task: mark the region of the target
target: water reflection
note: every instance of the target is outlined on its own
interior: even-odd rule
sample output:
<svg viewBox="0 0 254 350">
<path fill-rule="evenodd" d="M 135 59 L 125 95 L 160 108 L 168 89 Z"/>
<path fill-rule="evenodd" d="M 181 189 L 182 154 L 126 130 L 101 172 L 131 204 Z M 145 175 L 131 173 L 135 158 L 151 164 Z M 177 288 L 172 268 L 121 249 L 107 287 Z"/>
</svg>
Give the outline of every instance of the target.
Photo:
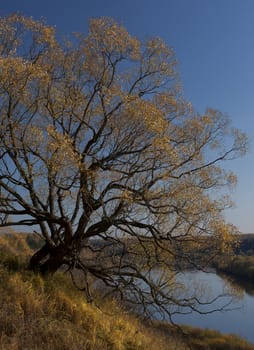
<svg viewBox="0 0 254 350">
<path fill-rule="evenodd" d="M 238 278 L 233 276 L 229 276 L 223 273 L 217 272 L 217 273 L 223 280 L 232 285 L 232 288 L 236 290 L 239 289 L 240 293 L 244 293 L 245 292 L 250 296 L 254 296 L 254 282 L 250 281 L 247 281 L 243 279 Z"/>
<path fill-rule="evenodd" d="M 240 336 L 254 343 L 253 319 L 254 307 L 254 291 L 250 285 L 246 286 L 247 292 L 239 284 L 231 278 L 220 277 L 214 273 L 206 273 L 198 271 L 200 272 L 186 272 L 180 275 L 180 279 L 190 288 L 197 284 L 207 285 L 207 289 L 204 293 L 208 292 L 218 294 L 225 290 L 230 291 L 230 290 L 236 292 L 237 297 L 230 306 L 231 311 L 217 312 L 206 315 L 195 313 L 188 315 L 177 315 L 173 318 L 174 322 L 181 324 L 188 324 L 192 326 L 203 328 L 214 329 L 221 331 L 223 333 L 232 333 Z"/>
</svg>

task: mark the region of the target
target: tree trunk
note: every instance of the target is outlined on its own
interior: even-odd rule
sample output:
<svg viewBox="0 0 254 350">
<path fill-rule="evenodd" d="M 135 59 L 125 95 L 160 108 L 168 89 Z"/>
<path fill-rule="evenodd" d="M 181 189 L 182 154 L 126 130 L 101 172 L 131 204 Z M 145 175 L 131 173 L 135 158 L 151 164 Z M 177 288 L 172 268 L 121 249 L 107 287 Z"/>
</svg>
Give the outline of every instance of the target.
<svg viewBox="0 0 254 350">
<path fill-rule="evenodd" d="M 58 245 L 60 246 L 54 247 L 50 246 L 48 243 L 44 243 L 46 244 L 37 252 L 31 257 L 29 264 L 29 269 L 33 270 L 34 272 L 38 272 L 42 274 L 53 274 L 64 264 L 64 260 L 69 250 L 67 246 L 63 245 Z"/>
</svg>

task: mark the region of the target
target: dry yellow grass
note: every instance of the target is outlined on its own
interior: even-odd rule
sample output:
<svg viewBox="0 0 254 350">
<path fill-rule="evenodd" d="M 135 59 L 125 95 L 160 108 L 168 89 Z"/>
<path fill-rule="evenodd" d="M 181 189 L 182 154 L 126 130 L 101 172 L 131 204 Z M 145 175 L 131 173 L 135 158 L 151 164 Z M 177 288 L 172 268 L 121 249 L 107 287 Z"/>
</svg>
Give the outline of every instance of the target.
<svg viewBox="0 0 254 350">
<path fill-rule="evenodd" d="M 83 294 L 74 288 L 68 275 L 60 272 L 51 277 L 44 278 L 26 270 L 26 264 L 32 251 L 30 247 L 39 243 L 31 242 L 31 238 L 27 235 L 6 235 L 0 234 L 0 350 L 174 350 L 201 349 L 208 350 L 245 350 L 254 348 L 242 339 L 233 336 L 223 335 L 214 331 L 202 331 L 198 329 L 188 328 L 189 336 L 185 337 L 176 333 L 165 323 L 156 322 L 153 326 L 146 326 L 134 316 L 127 313 L 113 300 L 99 300 L 100 308 L 86 302 Z"/>
<path fill-rule="evenodd" d="M 12 272 L 4 267 L 0 267 L 0 335 L 1 350 L 26 350 L 47 350 L 53 350 L 114 349 L 120 350 L 129 349 L 174 349 L 171 344 L 167 344 L 163 338 L 156 339 L 135 317 L 126 314 L 113 302 L 108 301 L 102 310 L 93 305 L 86 303 L 82 294 L 72 289 L 70 282 L 66 282 L 66 277 L 59 273 L 49 280 L 28 272 Z"/>
<path fill-rule="evenodd" d="M 94 305 L 86 303 L 84 295 L 73 287 L 67 275 L 62 273 L 57 273 L 53 277 L 44 278 L 26 270 L 23 262 L 31 251 L 26 242 L 26 237 L 15 235 L 11 237 L 0 235 L 0 253 L 1 257 L 0 266 L 0 350 L 71 350 L 94 349 L 101 350 L 110 349 L 115 350 L 170 349 L 185 349 L 174 337 L 157 336 L 143 325 L 138 319 L 126 313 L 113 301 L 104 301 L 100 309 Z M 20 264 L 16 254 L 22 252 L 22 264 Z"/>
</svg>

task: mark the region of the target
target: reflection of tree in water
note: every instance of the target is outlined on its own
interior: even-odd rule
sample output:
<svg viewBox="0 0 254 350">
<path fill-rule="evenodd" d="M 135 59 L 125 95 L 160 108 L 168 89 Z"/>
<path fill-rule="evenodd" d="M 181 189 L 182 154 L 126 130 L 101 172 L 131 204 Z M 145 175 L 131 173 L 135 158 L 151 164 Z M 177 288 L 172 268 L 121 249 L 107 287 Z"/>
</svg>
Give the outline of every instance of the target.
<svg viewBox="0 0 254 350">
<path fill-rule="evenodd" d="M 235 276 L 230 276 L 224 273 L 220 272 L 218 274 L 225 282 L 231 286 L 233 291 L 236 292 L 242 299 L 244 296 L 244 292 L 251 296 L 254 296 L 254 282 L 245 280 Z"/>
</svg>

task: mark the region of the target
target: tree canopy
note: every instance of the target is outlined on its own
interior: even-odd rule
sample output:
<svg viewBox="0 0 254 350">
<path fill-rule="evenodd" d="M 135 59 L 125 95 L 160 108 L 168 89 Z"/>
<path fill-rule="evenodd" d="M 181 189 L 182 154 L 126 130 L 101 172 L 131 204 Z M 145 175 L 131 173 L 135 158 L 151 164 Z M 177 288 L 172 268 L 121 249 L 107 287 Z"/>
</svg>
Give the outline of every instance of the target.
<svg viewBox="0 0 254 350">
<path fill-rule="evenodd" d="M 116 293 L 133 303 L 141 303 L 145 309 L 152 303 L 162 310 L 172 304 L 178 306 L 170 314 L 179 311 L 179 307 L 198 309 L 199 301 L 195 296 L 183 297 L 176 292 L 175 276 L 184 262 L 198 266 L 196 252 L 203 252 L 203 257 L 210 257 L 230 247 L 234 228 L 223 220 L 223 210 L 231 204 L 223 189 L 236 183 L 236 177 L 221 166 L 224 161 L 243 155 L 246 151 L 246 136 L 231 126 L 229 118 L 217 110 L 209 109 L 199 115 L 183 97 L 174 51 L 158 37 L 142 42 L 128 33 L 125 28 L 109 18 L 91 19 L 88 35 L 76 34 L 69 38 L 59 39 L 54 29 L 43 22 L 16 15 L 0 18 L 0 227 L 28 225 L 42 236 L 45 245 L 31 258 L 30 267 L 36 271 L 53 273 L 64 266 L 71 271 L 79 270 L 83 272 L 82 287 L 90 298 L 92 281 L 99 279 L 107 293 Z M 159 280 L 154 278 L 154 270 L 159 267 L 164 273 Z"/>
</svg>

